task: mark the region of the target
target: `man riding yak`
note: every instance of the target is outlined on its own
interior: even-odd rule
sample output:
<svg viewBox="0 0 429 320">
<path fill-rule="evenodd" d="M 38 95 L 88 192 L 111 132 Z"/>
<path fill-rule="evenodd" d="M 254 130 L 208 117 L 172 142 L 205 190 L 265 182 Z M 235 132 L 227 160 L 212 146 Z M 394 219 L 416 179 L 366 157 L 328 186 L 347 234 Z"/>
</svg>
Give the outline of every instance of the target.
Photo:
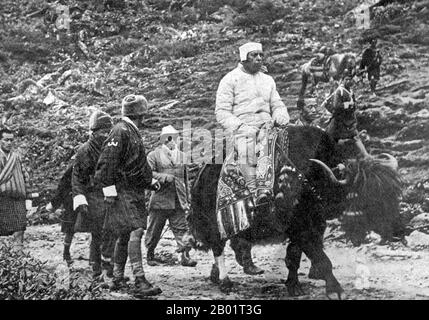
<svg viewBox="0 0 429 320">
<path fill-rule="evenodd" d="M 241 61 L 237 67 L 226 75 L 220 82 L 217 92 L 215 113 L 218 121 L 227 131 L 234 133 L 234 145 L 238 151 L 237 159 L 233 159 L 233 154 L 228 157 L 229 162 L 240 162 L 236 168 L 242 175 L 246 185 L 241 189 L 248 200 L 255 201 L 257 205 L 271 200 L 272 192 L 265 184 L 267 173 L 261 173 L 262 169 L 266 164 L 261 164 L 257 169 L 258 161 L 256 154 L 256 146 L 267 140 L 268 124 L 273 121 L 280 125 L 286 125 L 289 121 L 289 114 L 276 89 L 275 83 L 272 77 L 261 72 L 263 57 L 262 44 L 251 42 L 243 45 L 239 48 Z M 231 240 L 231 245 L 236 252 L 237 261 L 243 265 L 245 274 L 261 274 L 262 270 L 253 265 L 250 252 L 251 246 L 242 241 Z M 227 210 L 231 202 L 227 200 L 228 196 L 219 198 L 220 206 L 219 211 Z M 231 186 L 227 182 L 220 184 L 220 188 L 227 191 Z M 271 173 L 270 179 L 274 178 Z"/>
<path fill-rule="evenodd" d="M 333 102 L 331 109 L 334 116 L 345 120 L 333 122 L 330 133 L 313 126 L 288 126 L 280 129 L 272 126 L 272 122 L 285 126 L 289 121 L 288 112 L 280 98 L 273 79 L 259 71 L 262 61 L 262 46 L 257 43 L 249 43 L 240 47 L 241 64 L 221 80 L 216 97 L 216 117 L 223 127 L 231 131 L 234 138 L 234 152 L 227 154 L 223 164 L 207 164 L 200 170 L 192 188 L 192 212 L 189 218 L 190 228 L 197 241 L 213 251 L 215 262 L 212 268 L 210 279 L 219 284 L 221 291 L 229 291 L 233 285 L 228 276 L 223 255 L 224 247 L 227 240 L 235 241 L 244 239 L 248 244 L 246 253 L 250 252 L 251 244 L 262 240 L 266 243 L 279 243 L 289 239 L 285 260 L 289 272 L 286 283 L 288 293 L 293 296 L 303 294 L 298 278 L 298 270 L 303 252 L 310 259 L 312 267 L 312 278 L 326 280 L 326 292 L 329 297 L 342 296 L 343 290 L 332 272 L 332 264 L 323 249 L 323 235 L 326 228 L 326 220 L 338 217 L 350 207 L 370 217 L 378 217 L 377 223 L 390 223 L 393 215 L 399 213 L 400 180 L 396 171 L 397 161 L 387 153 L 384 160 L 368 157 L 366 152 L 361 152 L 363 156 L 348 161 L 338 150 L 336 140 L 356 137 L 355 118 L 349 116 L 354 107 L 354 99 L 347 77 L 343 80 L 342 86 L 332 94 Z M 331 170 L 343 162 L 345 170 L 341 170 L 342 181 L 338 179 L 336 170 Z"/>
<path fill-rule="evenodd" d="M 351 155 L 356 155 L 363 158 L 370 158 L 359 136 L 359 133 L 357 129 L 357 124 L 356 111 L 357 107 L 355 95 L 351 86 L 353 81 L 352 76 L 346 69 L 343 79 L 340 82 L 338 86 L 322 104 L 332 115 L 330 122 L 326 130 L 332 137 L 336 143 L 341 143 L 349 141 L 353 142 L 353 146 L 354 150 L 351 151 Z"/>
</svg>

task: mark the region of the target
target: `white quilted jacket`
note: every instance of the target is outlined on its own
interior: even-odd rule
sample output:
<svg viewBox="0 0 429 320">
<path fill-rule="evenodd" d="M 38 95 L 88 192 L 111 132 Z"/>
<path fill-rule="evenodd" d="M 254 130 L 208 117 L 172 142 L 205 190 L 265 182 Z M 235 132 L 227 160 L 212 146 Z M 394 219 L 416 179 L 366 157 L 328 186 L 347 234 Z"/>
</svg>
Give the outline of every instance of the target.
<svg viewBox="0 0 429 320">
<path fill-rule="evenodd" d="M 224 76 L 219 85 L 216 97 L 216 107 L 215 112 L 217 121 L 226 129 L 235 130 L 243 123 L 257 128 L 261 128 L 263 124 L 271 120 L 276 117 L 276 113 L 281 113 L 289 120 L 288 110 L 282 101 L 276 88 L 276 85 L 272 77 L 261 72 L 254 74 L 248 74 L 240 63 L 237 68 L 233 70 Z"/>
</svg>

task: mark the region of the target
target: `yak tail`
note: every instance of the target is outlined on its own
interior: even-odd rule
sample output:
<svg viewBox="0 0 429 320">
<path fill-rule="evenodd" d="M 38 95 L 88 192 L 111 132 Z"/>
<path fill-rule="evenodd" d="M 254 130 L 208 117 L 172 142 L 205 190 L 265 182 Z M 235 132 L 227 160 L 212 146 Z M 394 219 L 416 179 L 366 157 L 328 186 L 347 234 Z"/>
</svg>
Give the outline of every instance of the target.
<svg viewBox="0 0 429 320">
<path fill-rule="evenodd" d="M 387 240 L 391 240 L 395 237 L 402 237 L 406 227 L 401 223 L 399 212 L 399 203 L 402 192 L 403 183 L 397 171 L 392 168 L 385 165 L 376 158 L 362 160 L 349 162 L 347 165 L 354 178 L 352 182 L 352 186 L 348 198 L 348 208 L 345 215 L 342 219 L 346 235 L 354 244 L 360 244 L 367 233 L 372 230 L 381 235 L 382 239 Z"/>
</svg>

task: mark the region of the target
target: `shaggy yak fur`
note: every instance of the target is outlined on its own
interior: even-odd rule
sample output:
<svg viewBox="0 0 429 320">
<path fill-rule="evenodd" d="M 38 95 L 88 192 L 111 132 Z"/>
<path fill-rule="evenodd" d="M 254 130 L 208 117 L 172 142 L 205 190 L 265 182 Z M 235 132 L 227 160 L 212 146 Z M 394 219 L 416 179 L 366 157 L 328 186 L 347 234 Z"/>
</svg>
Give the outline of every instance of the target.
<svg viewBox="0 0 429 320">
<path fill-rule="evenodd" d="M 399 205 L 398 198 L 401 189 L 398 176 L 394 170 L 381 166 L 375 160 L 364 163 L 354 160 L 348 163 L 344 174 L 348 177 L 345 184 L 334 183 L 325 170 L 321 166 L 309 159 L 318 159 L 331 168 L 336 167 L 341 161 L 334 142 L 329 135 L 319 128 L 307 126 L 288 126 L 288 139 L 284 139 L 284 131 L 279 132 L 278 144 L 275 155 L 274 211 L 257 212 L 250 228 L 236 235 L 254 243 L 277 243 L 289 238 L 289 244 L 286 251 L 285 263 L 289 271 L 286 283 L 289 294 L 293 296 L 303 294 L 298 279 L 298 271 L 302 253 L 305 253 L 312 263 L 312 277 L 325 280 L 327 294 L 341 297 L 343 290 L 332 272 L 332 264 L 323 249 L 323 235 L 326 228 L 326 220 L 338 217 L 351 206 L 372 216 L 372 220 L 382 224 L 391 221 L 390 214 L 396 212 Z M 192 187 L 191 194 L 191 212 L 188 218 L 192 234 L 203 249 L 211 249 L 215 257 L 219 257 L 223 252 L 226 241 L 221 239 L 216 220 L 216 191 L 221 168 L 221 164 L 206 164 L 200 171 Z M 227 278 L 219 282 L 221 290 L 230 290 L 232 282 Z M 283 151 L 286 146 L 288 151 L 286 155 Z"/>
</svg>

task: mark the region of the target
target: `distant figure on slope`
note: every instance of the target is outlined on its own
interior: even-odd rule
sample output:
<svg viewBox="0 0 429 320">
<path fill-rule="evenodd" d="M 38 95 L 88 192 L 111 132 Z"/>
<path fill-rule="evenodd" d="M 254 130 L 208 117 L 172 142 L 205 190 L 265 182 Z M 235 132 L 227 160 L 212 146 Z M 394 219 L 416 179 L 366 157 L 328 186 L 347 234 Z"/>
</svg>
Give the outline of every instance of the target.
<svg viewBox="0 0 429 320">
<path fill-rule="evenodd" d="M 377 48 L 377 39 L 373 37 L 370 41 L 370 47 L 366 48 L 362 55 L 362 59 L 360 63 L 360 72 L 362 73 L 366 71 L 367 73 L 368 80 L 370 84 L 370 88 L 373 95 L 376 95 L 376 85 L 380 78 L 380 68 L 382 61 L 382 57 L 379 50 Z"/>
</svg>

